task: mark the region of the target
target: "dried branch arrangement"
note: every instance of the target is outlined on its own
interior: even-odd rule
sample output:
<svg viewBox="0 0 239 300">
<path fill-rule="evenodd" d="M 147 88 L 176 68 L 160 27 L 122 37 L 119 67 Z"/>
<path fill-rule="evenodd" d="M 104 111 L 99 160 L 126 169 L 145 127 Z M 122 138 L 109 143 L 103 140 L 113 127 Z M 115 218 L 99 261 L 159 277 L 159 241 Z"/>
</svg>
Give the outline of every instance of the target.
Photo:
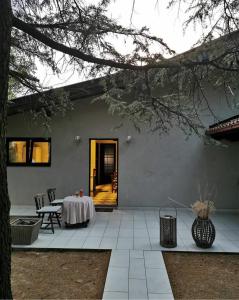
<svg viewBox="0 0 239 300">
<path fill-rule="evenodd" d="M 211 198 L 215 197 L 216 193 L 214 188 L 211 189 L 211 192 L 208 188 L 208 184 L 206 187 L 204 193 L 201 192 L 201 188 L 199 184 L 199 192 L 200 198 L 192 205 L 191 206 L 194 213 L 198 215 L 197 216 L 203 219 L 208 219 L 210 214 L 214 211 L 215 211 L 215 207 L 214 202 L 213 200 L 206 200 L 209 199 L 213 199 Z"/>
<path fill-rule="evenodd" d="M 201 200 L 197 200 L 192 206 L 192 209 L 195 214 L 197 214 L 197 216 L 203 219 L 208 219 L 209 215 L 215 210 L 214 202 L 213 201 L 209 201 L 205 200 L 206 201 Z"/>
</svg>

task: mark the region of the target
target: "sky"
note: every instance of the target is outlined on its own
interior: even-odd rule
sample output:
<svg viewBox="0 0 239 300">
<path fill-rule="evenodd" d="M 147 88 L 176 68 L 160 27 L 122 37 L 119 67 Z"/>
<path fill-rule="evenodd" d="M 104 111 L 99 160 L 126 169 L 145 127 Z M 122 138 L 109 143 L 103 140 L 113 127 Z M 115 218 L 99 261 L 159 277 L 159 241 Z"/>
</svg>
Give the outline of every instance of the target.
<svg viewBox="0 0 239 300">
<path fill-rule="evenodd" d="M 108 15 L 111 16 L 124 26 L 130 26 L 133 28 L 140 28 L 144 26 L 148 27 L 150 29 L 150 33 L 162 38 L 169 46 L 172 49 L 179 53 L 189 50 L 198 40 L 202 32 L 198 29 L 193 28 L 192 26 L 186 30 L 186 32 L 183 31 L 183 24 L 185 20 L 185 7 L 182 3 L 180 7 L 176 6 L 167 10 L 168 0 L 135 0 L 134 12 L 132 18 L 132 25 L 130 19 L 132 10 L 133 0 L 114 0 L 110 6 L 109 9 Z M 82 75 L 69 69 L 64 71 L 60 76 L 52 74 L 51 70 L 47 69 L 39 64 L 38 65 L 38 70 L 37 75 L 44 84 L 45 86 L 54 87 L 54 88 L 75 83 L 86 80 L 83 74 Z M 124 46 L 119 44 L 119 48 L 122 47 L 122 51 Z M 91 0 L 87 0 L 88 3 Z"/>
</svg>

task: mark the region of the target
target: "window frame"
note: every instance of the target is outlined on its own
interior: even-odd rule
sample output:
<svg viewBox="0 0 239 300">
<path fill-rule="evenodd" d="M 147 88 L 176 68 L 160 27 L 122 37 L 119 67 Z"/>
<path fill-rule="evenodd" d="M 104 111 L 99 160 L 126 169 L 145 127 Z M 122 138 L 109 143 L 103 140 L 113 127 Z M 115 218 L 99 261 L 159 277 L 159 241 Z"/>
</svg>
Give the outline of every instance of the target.
<svg viewBox="0 0 239 300">
<path fill-rule="evenodd" d="M 47 167 L 51 166 L 51 138 L 33 137 L 7 137 L 6 139 L 7 159 L 7 166 L 26 167 Z M 33 146 L 34 142 L 48 142 L 50 146 L 49 155 L 49 161 L 46 163 L 32 163 Z M 9 146 L 11 142 L 26 142 L 26 162 L 10 162 L 9 151 Z"/>
</svg>

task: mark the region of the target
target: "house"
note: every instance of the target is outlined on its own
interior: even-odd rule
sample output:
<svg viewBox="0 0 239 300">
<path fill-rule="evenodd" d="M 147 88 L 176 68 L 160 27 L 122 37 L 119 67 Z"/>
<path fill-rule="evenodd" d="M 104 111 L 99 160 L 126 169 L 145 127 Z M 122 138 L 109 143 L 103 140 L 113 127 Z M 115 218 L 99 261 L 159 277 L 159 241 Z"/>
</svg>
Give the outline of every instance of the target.
<svg viewBox="0 0 239 300">
<path fill-rule="evenodd" d="M 194 134 L 188 140 L 182 131 L 175 127 L 168 134 L 162 135 L 144 130 L 139 133 L 129 121 L 124 120 L 123 125 L 119 126 L 122 122 L 120 116 L 109 114 L 107 105 L 102 102 L 91 103 L 96 97 L 104 92 L 100 78 L 64 87 L 74 105 L 74 109 L 67 112 L 64 117 L 59 114 L 53 117 L 50 131 L 46 131 L 44 127 L 32 122 L 32 117 L 30 110 L 40 105 L 35 95 L 19 98 L 9 107 L 8 114 L 7 146 L 8 156 L 8 185 L 11 203 L 17 205 L 33 205 L 33 197 L 36 193 L 45 192 L 47 188 L 56 187 L 58 198 L 70 195 L 83 188 L 85 193 L 94 197 L 95 205 L 106 205 L 124 207 L 156 207 L 173 205 L 168 199 L 168 196 L 188 207 L 199 197 L 198 186 L 202 189 L 214 187 L 216 191 L 216 207 L 223 209 L 239 209 L 239 172 L 238 168 L 239 160 L 239 147 L 238 138 L 229 138 L 226 147 L 211 144 L 206 146 L 204 141 Z M 230 118 L 238 112 L 229 105 L 221 88 L 216 89 L 208 87 L 205 93 L 215 114 L 220 121 Z M 236 117 L 210 127 L 206 133 L 218 139 L 223 139 L 229 136 L 235 136 L 230 125 L 233 121 L 234 127 L 239 123 Z M 208 128 L 215 122 L 215 118 L 205 110 L 201 117 Z M 194 55 L 196 50 L 192 50 L 189 55 Z M 227 132 L 226 137 L 220 128 Z"/>
</svg>

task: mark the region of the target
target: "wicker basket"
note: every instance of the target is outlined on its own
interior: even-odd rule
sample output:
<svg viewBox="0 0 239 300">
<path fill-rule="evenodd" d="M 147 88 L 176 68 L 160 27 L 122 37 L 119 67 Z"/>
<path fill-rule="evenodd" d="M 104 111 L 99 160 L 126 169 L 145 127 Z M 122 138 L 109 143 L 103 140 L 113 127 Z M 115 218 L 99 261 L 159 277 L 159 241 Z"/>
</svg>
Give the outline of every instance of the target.
<svg viewBox="0 0 239 300">
<path fill-rule="evenodd" d="M 40 229 L 42 220 L 37 218 L 18 218 L 11 223 L 12 244 L 19 245 L 29 245 L 33 243 L 38 237 L 39 229 Z"/>
<path fill-rule="evenodd" d="M 216 231 L 215 233 L 215 228 L 211 220 L 209 219 L 203 219 L 199 217 L 197 217 L 193 223 L 192 228 L 192 235 L 195 242 L 198 247 L 203 248 L 210 248 L 212 245 L 215 239 Z"/>
</svg>

